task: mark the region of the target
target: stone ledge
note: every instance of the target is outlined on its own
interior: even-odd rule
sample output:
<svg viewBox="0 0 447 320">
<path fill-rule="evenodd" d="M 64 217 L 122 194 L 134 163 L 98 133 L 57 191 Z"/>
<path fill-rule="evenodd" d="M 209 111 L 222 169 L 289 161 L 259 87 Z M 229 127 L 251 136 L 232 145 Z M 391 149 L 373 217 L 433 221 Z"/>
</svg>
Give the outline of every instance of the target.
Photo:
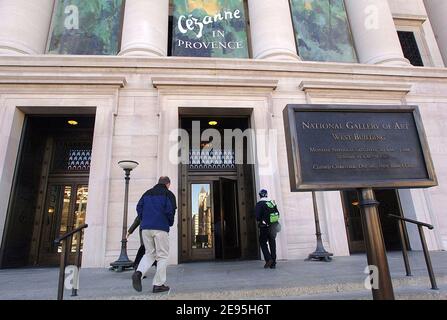
<svg viewBox="0 0 447 320">
<path fill-rule="evenodd" d="M 121 88 L 125 87 L 127 83 L 125 76 L 93 76 L 86 74 L 82 76 L 64 75 L 48 75 L 50 74 L 42 75 L 6 75 L 0 73 L 0 84 L 20 84 L 37 85 L 46 84 L 69 85 L 84 85 L 117 86 Z"/>
<path fill-rule="evenodd" d="M 422 24 L 429 18 L 425 15 L 407 14 L 393 14 L 393 18 L 396 20 L 401 20 L 417 22 L 418 24 Z"/>
<path fill-rule="evenodd" d="M 430 78 L 442 80 L 447 80 L 447 68 L 386 66 L 370 65 L 355 63 L 344 63 L 299 61 L 295 62 L 253 59 L 196 58 L 182 57 L 134 57 L 112 56 L 75 56 L 69 55 L 65 56 L 43 55 L 30 55 L 28 56 L 0 56 L 0 70 L 13 70 L 19 73 L 29 68 L 33 69 L 48 70 L 64 68 L 70 69 L 75 68 L 77 72 L 82 69 L 119 69 L 124 73 L 129 72 L 125 69 L 140 69 L 143 73 L 145 69 L 206 70 L 232 70 L 258 72 L 275 72 L 291 74 L 295 73 L 330 74 L 340 74 L 374 76 L 419 78 Z"/>
<path fill-rule="evenodd" d="M 317 80 L 301 81 L 301 83 L 298 88 L 303 91 L 326 90 L 365 91 L 372 92 L 370 91 L 385 92 L 398 92 L 404 95 L 408 94 L 411 91 L 412 85 L 410 84 L 395 82 L 382 82 L 360 81 L 337 81 Z"/>
<path fill-rule="evenodd" d="M 177 86 L 186 87 L 196 86 L 207 87 L 243 87 L 264 88 L 274 90 L 278 87 L 278 80 L 268 80 L 248 78 L 212 77 L 183 77 L 161 76 L 159 77 L 153 77 L 152 79 L 154 88 L 159 88 Z"/>
</svg>

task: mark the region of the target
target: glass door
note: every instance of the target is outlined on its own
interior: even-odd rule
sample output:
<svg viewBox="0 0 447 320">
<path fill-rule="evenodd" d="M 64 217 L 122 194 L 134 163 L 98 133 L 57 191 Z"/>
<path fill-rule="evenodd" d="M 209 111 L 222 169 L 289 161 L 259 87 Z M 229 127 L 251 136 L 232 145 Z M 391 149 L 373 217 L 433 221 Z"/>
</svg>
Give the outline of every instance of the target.
<svg viewBox="0 0 447 320">
<path fill-rule="evenodd" d="M 76 200 L 73 215 L 74 213 L 74 229 L 75 229 L 86 223 L 86 214 L 88 194 L 88 185 L 77 185 L 76 188 L 77 192 L 76 193 Z M 80 250 L 82 253 L 83 243 L 83 232 L 80 240 L 79 238 L 81 234 L 79 232 L 73 239 L 71 247 L 71 251 L 74 255 L 76 252 L 77 243 L 80 242 Z"/>
<path fill-rule="evenodd" d="M 40 240 L 39 260 L 38 264 L 44 266 L 50 266 L 59 264 L 59 257 L 62 250 L 61 246 L 54 243 L 57 238 L 85 223 L 85 218 L 88 194 L 88 188 L 87 184 L 81 183 L 49 183 L 47 190 L 44 217 L 40 232 Z M 73 264 L 75 255 L 77 242 L 80 241 L 82 250 L 83 238 L 74 237 L 69 244 L 71 254 L 68 261 Z"/>
<path fill-rule="evenodd" d="M 189 215 L 190 227 L 190 246 L 192 259 L 197 260 L 210 260 L 214 259 L 214 252 L 215 248 L 214 239 L 214 210 L 212 194 L 212 183 L 192 183 L 189 185 L 190 193 Z"/>
<path fill-rule="evenodd" d="M 358 206 L 358 199 L 356 191 L 346 191 L 342 193 L 342 196 L 344 203 L 345 224 L 347 232 L 349 248 L 351 254 L 354 253 L 365 252 L 366 250 L 364 240 L 362 223 L 361 218 L 361 214 L 360 210 Z"/>
</svg>

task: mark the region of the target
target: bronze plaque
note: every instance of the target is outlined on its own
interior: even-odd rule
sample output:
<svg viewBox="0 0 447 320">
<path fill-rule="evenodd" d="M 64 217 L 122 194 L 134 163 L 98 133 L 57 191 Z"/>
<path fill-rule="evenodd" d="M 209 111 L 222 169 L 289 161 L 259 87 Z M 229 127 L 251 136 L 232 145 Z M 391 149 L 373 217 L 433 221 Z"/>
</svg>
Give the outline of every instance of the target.
<svg viewBox="0 0 447 320">
<path fill-rule="evenodd" d="M 284 116 L 290 180 L 292 191 L 336 190 L 362 188 L 412 188 L 437 186 L 437 182 L 419 111 L 417 106 L 355 106 L 333 105 L 288 105 L 284 110 Z"/>
</svg>

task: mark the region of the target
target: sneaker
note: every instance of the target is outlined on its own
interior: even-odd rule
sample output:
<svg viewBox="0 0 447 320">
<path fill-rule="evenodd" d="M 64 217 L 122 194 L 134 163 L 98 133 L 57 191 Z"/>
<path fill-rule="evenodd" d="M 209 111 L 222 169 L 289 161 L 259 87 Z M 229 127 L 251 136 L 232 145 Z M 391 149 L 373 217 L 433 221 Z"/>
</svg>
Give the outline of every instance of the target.
<svg viewBox="0 0 447 320">
<path fill-rule="evenodd" d="M 142 286 L 141 282 L 142 274 L 140 271 L 136 271 L 132 276 L 132 283 L 133 287 L 137 292 L 141 292 L 142 290 Z"/>
<path fill-rule="evenodd" d="M 153 289 L 153 293 L 160 293 L 165 292 L 170 290 L 170 287 L 165 285 L 159 286 L 155 286 L 154 284 Z"/>
<path fill-rule="evenodd" d="M 271 264 L 270 269 L 276 269 L 276 263 L 272 263 L 272 266 Z"/>
<path fill-rule="evenodd" d="M 273 260 L 269 260 L 265 263 L 264 267 L 265 269 L 269 268 L 273 265 L 274 261 Z"/>
</svg>

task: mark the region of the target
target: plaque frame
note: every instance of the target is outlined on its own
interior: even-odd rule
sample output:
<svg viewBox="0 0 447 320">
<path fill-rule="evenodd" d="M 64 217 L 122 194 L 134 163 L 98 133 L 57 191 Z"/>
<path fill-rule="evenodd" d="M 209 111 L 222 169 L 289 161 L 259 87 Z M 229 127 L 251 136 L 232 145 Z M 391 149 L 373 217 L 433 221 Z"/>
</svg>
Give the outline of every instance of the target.
<svg viewBox="0 0 447 320">
<path fill-rule="evenodd" d="M 311 104 L 289 104 L 283 111 L 289 173 L 291 192 L 326 191 L 335 191 L 351 189 L 377 188 L 386 189 L 390 188 L 394 189 L 407 188 L 425 188 L 437 186 L 438 184 L 433 163 L 431 156 L 425 131 L 418 106 L 414 105 L 407 106 L 399 105 L 345 105 Z M 322 182 L 308 180 L 304 181 L 302 175 L 302 167 L 300 161 L 299 139 L 295 119 L 295 113 L 300 112 L 310 112 L 308 111 L 329 112 L 376 113 L 411 113 L 415 123 L 422 155 L 425 163 L 425 168 L 428 175 L 426 179 L 416 179 L 412 178 L 391 180 L 392 179 L 370 179 L 360 182 L 351 181 L 347 180 L 342 182 L 338 181 Z"/>
</svg>

